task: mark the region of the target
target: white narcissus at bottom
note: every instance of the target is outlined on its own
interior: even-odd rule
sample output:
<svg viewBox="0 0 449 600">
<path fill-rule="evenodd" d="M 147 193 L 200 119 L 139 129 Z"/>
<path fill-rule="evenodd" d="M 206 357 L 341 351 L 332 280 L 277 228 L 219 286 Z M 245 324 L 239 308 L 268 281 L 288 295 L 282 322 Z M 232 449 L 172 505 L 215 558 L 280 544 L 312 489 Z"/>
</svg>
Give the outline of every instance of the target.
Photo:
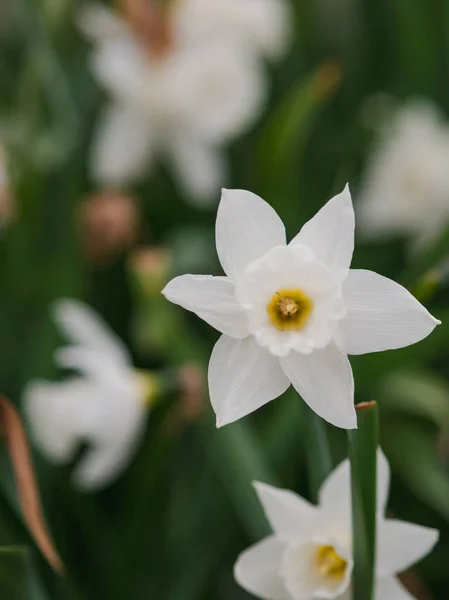
<svg viewBox="0 0 449 600">
<path fill-rule="evenodd" d="M 360 354 L 403 347 L 425 338 L 439 322 L 402 286 L 371 271 L 350 269 L 354 245 L 354 214 L 349 188 L 328 202 L 287 245 L 284 225 L 272 207 L 251 192 L 224 189 L 217 216 L 216 242 L 219 259 L 227 277 L 184 275 L 173 280 L 162 290 L 167 299 L 195 313 L 223 334 L 213 349 L 209 367 L 209 386 L 211 402 L 216 413 L 218 426 L 236 421 L 280 395 L 292 384 L 305 401 L 317 414 L 336 426 L 348 429 L 356 427 L 353 375 L 347 354 Z"/>
<path fill-rule="evenodd" d="M 182 43 L 175 38 L 172 46 L 162 56 L 152 56 L 125 19 L 101 6 L 91 5 L 82 10 L 79 21 L 81 29 L 93 41 L 92 69 L 97 80 L 111 95 L 112 100 L 101 116 L 93 144 L 91 173 L 98 184 L 109 186 L 125 185 L 134 181 L 150 169 L 159 158 L 168 160 L 180 185 L 192 202 L 203 203 L 214 201 L 214 193 L 226 180 L 227 166 L 223 146 L 250 126 L 260 113 L 264 103 L 266 92 L 265 76 L 258 59 L 241 44 L 234 43 L 234 39 L 212 38 L 203 43 Z"/>
<path fill-rule="evenodd" d="M 148 411 L 148 399 L 151 395 L 154 382 L 134 370 L 126 348 L 93 310 L 76 300 L 61 300 L 56 304 L 54 313 L 56 321 L 72 345 L 57 350 L 55 357 L 60 366 L 78 371 L 81 375 L 72 376 L 61 382 L 37 381 L 28 385 L 24 394 L 24 408 L 34 441 L 49 459 L 56 463 L 67 463 L 74 457 L 81 442 L 87 442 L 89 446 L 75 467 L 74 481 L 80 488 L 89 489 L 101 488 L 116 478 L 129 462 L 143 434 Z"/>
<path fill-rule="evenodd" d="M 255 488 L 273 531 L 272 535 L 246 550 L 239 556 L 234 569 L 235 578 L 242 587 L 256 596 L 265 600 L 301 600 L 328 599 L 351 600 L 351 579 L 353 564 L 352 543 L 350 461 L 345 459 L 327 478 L 320 489 L 318 507 L 312 504 L 291 491 L 279 489 L 263 483 L 254 483 Z M 389 464 L 380 449 L 378 455 L 377 494 L 377 557 L 375 569 L 375 600 L 413 600 L 411 596 L 396 578 L 396 574 L 405 570 L 429 553 L 437 541 L 439 534 L 436 530 L 396 520 L 385 518 L 390 479 Z"/>
</svg>

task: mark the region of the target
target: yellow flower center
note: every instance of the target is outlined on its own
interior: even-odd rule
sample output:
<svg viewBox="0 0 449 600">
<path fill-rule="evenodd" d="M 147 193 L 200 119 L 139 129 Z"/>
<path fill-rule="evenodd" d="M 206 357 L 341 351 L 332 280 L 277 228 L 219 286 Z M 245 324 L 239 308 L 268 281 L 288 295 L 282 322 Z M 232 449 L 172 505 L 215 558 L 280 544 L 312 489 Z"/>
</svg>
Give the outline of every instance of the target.
<svg viewBox="0 0 449 600">
<path fill-rule="evenodd" d="M 347 567 L 347 561 L 339 555 L 333 546 L 329 545 L 323 545 L 318 547 L 315 558 L 319 573 L 325 577 L 340 580 L 344 578 Z"/>
<path fill-rule="evenodd" d="M 267 310 L 271 323 L 280 331 L 300 330 L 305 326 L 313 308 L 313 304 L 311 300 L 305 293 L 298 289 L 281 289 L 275 293 L 267 306 Z"/>
</svg>

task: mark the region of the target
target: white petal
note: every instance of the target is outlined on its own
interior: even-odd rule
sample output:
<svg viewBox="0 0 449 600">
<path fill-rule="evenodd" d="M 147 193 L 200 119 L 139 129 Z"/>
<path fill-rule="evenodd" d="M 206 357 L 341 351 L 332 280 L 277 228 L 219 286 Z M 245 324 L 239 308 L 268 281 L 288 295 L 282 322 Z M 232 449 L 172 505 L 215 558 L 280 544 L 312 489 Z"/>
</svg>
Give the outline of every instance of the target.
<svg viewBox="0 0 449 600">
<path fill-rule="evenodd" d="M 237 583 L 249 592 L 265 600 L 291 600 L 291 596 L 287 592 L 284 587 L 280 574 L 284 550 L 282 543 L 273 536 L 265 539 L 249 548 L 240 554 L 234 566 L 234 576 Z"/>
<path fill-rule="evenodd" d="M 210 204 L 216 204 L 218 200 L 218 191 L 226 181 L 227 169 L 226 160 L 221 150 L 213 145 L 204 142 L 195 136 L 184 135 L 180 134 L 172 138 L 169 146 L 172 163 L 182 192 L 187 195 L 192 204 L 199 206 L 206 206 Z"/>
<path fill-rule="evenodd" d="M 126 390 L 131 386 L 132 382 L 133 371 L 129 367 L 113 361 L 106 355 L 85 346 L 71 346 L 58 348 L 54 354 L 55 361 L 59 366 L 63 368 L 77 371 L 85 376 L 90 381 L 107 388 L 111 388 L 117 390 Z"/>
<path fill-rule="evenodd" d="M 223 335 L 215 345 L 210 360 L 208 378 L 211 402 L 216 414 L 218 427 L 231 423 L 249 414 L 285 392 L 290 383 L 280 367 L 278 359 L 272 356 L 255 343 L 252 337 L 241 340 L 235 340 Z"/>
<path fill-rule="evenodd" d="M 286 241 L 284 225 L 272 207 L 259 197 L 251 192 L 240 190 L 223 190 L 216 221 L 216 240 L 218 255 L 223 269 L 231 279 L 235 279 L 250 263 L 259 258 L 276 245 L 285 245 Z"/>
<path fill-rule="evenodd" d="M 379 447 L 377 454 L 377 510 L 378 514 L 383 515 L 385 514 L 389 496 L 391 474 L 390 470 L 390 466 L 386 457 L 382 450 Z"/>
<path fill-rule="evenodd" d="M 323 483 L 319 492 L 319 504 L 321 509 L 337 523 L 341 524 L 344 529 L 350 527 L 351 519 L 351 489 L 350 466 L 349 459 L 345 459 L 332 471 Z"/>
<path fill-rule="evenodd" d="M 354 405 L 354 384 L 351 367 L 347 357 L 333 343 L 322 350 L 318 350 L 308 355 L 301 354 L 293 351 L 286 356 L 280 358 L 281 366 L 294 387 L 311 409 L 324 419 L 334 425 L 346 429 L 352 429 L 357 427 L 356 415 Z"/>
<path fill-rule="evenodd" d="M 126 24 L 111 11 L 101 4 L 88 4 L 81 7 L 76 16 L 78 26 L 82 33 L 96 42 L 100 42 L 112 36 L 122 35 L 126 32 L 127 28 Z"/>
<path fill-rule="evenodd" d="M 342 523 L 350 524 L 351 516 L 351 490 L 350 467 L 349 459 L 344 459 L 332 472 L 322 484 L 319 495 L 319 502 L 320 506 L 326 513 Z M 383 515 L 385 511 L 389 493 L 390 481 L 390 470 L 388 462 L 380 447 L 377 452 L 377 510 L 378 514 Z"/>
<path fill-rule="evenodd" d="M 377 571 L 379 577 L 389 576 L 403 571 L 408 568 L 428 554 L 437 542 L 440 534 L 437 530 L 413 524 L 394 520 L 381 520 L 378 524 L 377 559 Z"/>
<path fill-rule="evenodd" d="M 93 74 L 97 80 L 117 102 L 117 104 L 136 108 L 146 121 L 150 113 L 148 109 L 151 98 L 149 94 L 149 86 L 154 85 L 154 73 L 142 46 L 130 28 L 125 25 L 123 35 L 111 37 L 94 47 L 91 63 Z"/>
<path fill-rule="evenodd" d="M 183 307 L 197 314 L 201 318 L 221 332 L 233 338 L 243 338 L 248 335 L 247 318 L 244 310 L 240 307 L 235 298 L 235 286 L 228 278 L 199 275 L 184 275 L 175 278 L 167 284 L 162 293 L 168 300 Z"/>
<path fill-rule="evenodd" d="M 385 578 L 387 579 L 378 580 L 376 583 L 375 596 L 375 600 L 416 600 L 402 585 L 398 579 L 394 578 Z"/>
<path fill-rule="evenodd" d="M 296 237 L 292 240 L 290 244 L 302 244 L 311 248 L 318 260 L 328 266 L 339 280 L 344 280 L 348 273 L 354 249 L 354 240 L 355 218 L 349 187 L 347 185 L 343 192 L 333 198 L 304 226 Z"/>
<path fill-rule="evenodd" d="M 269 522 L 273 530 L 282 541 L 298 541 L 315 533 L 320 516 L 318 509 L 300 496 L 290 490 L 280 489 L 264 483 L 254 482 L 254 486 Z"/>
<path fill-rule="evenodd" d="M 70 460 L 77 448 L 79 425 L 83 418 L 82 409 L 76 412 L 72 409 L 78 404 L 89 403 L 95 396 L 95 389 L 84 380 L 80 378 L 74 378 L 62 383 L 56 383 L 41 381 L 32 382 L 25 388 L 23 400 L 23 407 L 34 441 L 49 459 L 56 463 L 64 463 Z"/>
<path fill-rule="evenodd" d="M 291 598 L 295 600 L 330 599 L 341 600 L 342 595 L 346 593 L 350 584 L 353 566 L 350 545 L 346 543 L 342 544 L 337 542 L 336 538 L 321 535 L 314 539 L 301 542 L 293 542 L 288 545 L 285 553 L 281 573 L 284 579 L 286 589 L 290 592 Z M 343 578 L 337 578 L 327 577 L 321 573 L 316 564 L 316 555 L 318 548 L 323 545 L 334 547 L 338 555 L 348 562 Z"/>
<path fill-rule="evenodd" d="M 111 386 L 105 387 L 93 381 L 77 377 L 62 383 L 36 382 L 25 389 L 24 406 L 33 437 L 37 444 L 49 459 L 57 463 L 66 463 L 73 457 L 82 442 L 87 442 L 89 446 L 76 466 L 74 473 L 75 482 L 81 488 L 92 489 L 104 486 L 119 474 L 128 464 L 143 433 L 146 418 L 146 414 L 139 398 L 132 389 L 115 389 Z"/>
<path fill-rule="evenodd" d="M 133 110 L 116 105 L 111 105 L 104 110 L 100 118 L 93 144 L 92 153 L 92 174 L 97 183 L 101 185 L 121 185 L 129 182 L 143 174 L 146 169 L 150 169 L 154 143 L 151 129 L 148 123 L 142 116 Z"/>
<path fill-rule="evenodd" d="M 427 337 L 439 323 L 405 288 L 391 280 L 376 273 L 365 270 L 351 270 L 348 277 L 343 285 L 343 293 L 347 308 L 347 315 L 341 322 L 341 329 L 345 339 L 346 349 L 349 354 L 360 354 L 404 347 L 415 343 Z"/>
<path fill-rule="evenodd" d="M 130 360 L 129 354 L 124 344 L 114 333 L 97 313 L 84 303 L 74 299 L 60 299 L 54 304 L 53 311 L 54 318 L 64 334 L 72 344 L 81 346 L 92 349 L 110 360 L 118 363 L 129 364 Z"/>
</svg>

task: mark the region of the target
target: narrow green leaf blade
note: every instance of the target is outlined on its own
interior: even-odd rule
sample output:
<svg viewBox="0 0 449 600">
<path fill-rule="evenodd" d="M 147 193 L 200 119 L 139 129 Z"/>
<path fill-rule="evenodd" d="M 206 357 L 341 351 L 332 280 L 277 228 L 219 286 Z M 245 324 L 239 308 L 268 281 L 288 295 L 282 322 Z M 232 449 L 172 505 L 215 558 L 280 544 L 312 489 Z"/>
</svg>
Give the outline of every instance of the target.
<svg viewBox="0 0 449 600">
<path fill-rule="evenodd" d="M 302 410 L 303 421 L 302 421 L 304 445 L 308 473 L 310 498 L 313 502 L 317 502 L 319 489 L 324 481 L 332 470 L 333 466 L 332 457 L 327 435 L 325 422 L 317 415 L 303 401 L 302 406 Z"/>
<path fill-rule="evenodd" d="M 377 451 L 379 436 L 379 423 L 378 410 L 376 402 L 370 402 L 357 405 L 358 430 L 348 431 L 348 441 L 351 466 L 352 506 L 353 518 L 353 542 L 354 560 L 353 583 L 353 600 L 373 600 L 374 575 L 376 540 L 376 511 Z"/>
<path fill-rule="evenodd" d="M 0 547 L 0 597 L 10 600 L 30 600 L 30 562 L 28 550 L 24 547 L 18 546 L 16 547 Z"/>
</svg>

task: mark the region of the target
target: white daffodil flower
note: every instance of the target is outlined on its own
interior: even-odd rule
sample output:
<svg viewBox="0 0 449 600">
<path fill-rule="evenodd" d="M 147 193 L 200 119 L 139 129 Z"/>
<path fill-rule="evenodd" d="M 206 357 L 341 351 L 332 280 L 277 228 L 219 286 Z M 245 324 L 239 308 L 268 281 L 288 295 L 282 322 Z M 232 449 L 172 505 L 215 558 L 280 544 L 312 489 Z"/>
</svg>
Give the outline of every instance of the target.
<svg viewBox="0 0 449 600">
<path fill-rule="evenodd" d="M 254 486 L 274 534 L 246 550 L 239 556 L 234 569 L 235 579 L 244 588 L 256 596 L 265 600 L 303 600 L 326 599 L 351 600 L 351 579 L 353 564 L 351 510 L 350 461 L 346 459 L 331 473 L 321 487 L 318 506 L 313 505 L 295 493 L 256 482 Z M 375 593 L 375 600 L 412 600 L 412 596 L 403 588 L 396 575 L 405 570 L 429 553 L 438 540 L 439 534 L 436 530 L 384 517 L 389 493 L 390 475 L 389 464 L 380 449 L 378 453 L 377 494 L 377 551 Z"/>
<path fill-rule="evenodd" d="M 175 278 L 162 290 L 167 299 L 195 313 L 223 334 L 214 347 L 209 366 L 209 386 L 211 402 L 217 415 L 217 426 L 225 425 L 243 417 L 280 395 L 292 384 L 305 401 L 316 413 L 334 425 L 348 429 L 356 427 L 353 375 L 347 354 L 361 354 L 408 346 L 426 337 L 439 322 L 403 287 L 388 279 L 371 271 L 349 269 L 354 247 L 354 214 L 349 188 L 326 204 L 287 245 L 284 225 L 272 207 L 257 196 L 247 191 L 224 190 L 218 212 L 216 226 L 216 240 L 218 255 L 227 277 L 186 275 Z"/>
<path fill-rule="evenodd" d="M 361 232 L 371 238 L 396 234 L 411 235 L 415 242 L 425 241 L 440 231 L 449 221 L 449 127 L 435 106 L 429 103 L 422 102 L 408 105 L 398 111 L 383 132 L 378 144 L 369 161 L 360 193 L 359 216 Z"/>
<path fill-rule="evenodd" d="M 105 486 L 120 474 L 129 462 L 144 432 L 151 382 L 134 370 L 126 348 L 94 311 L 80 302 L 73 300 L 61 300 L 55 306 L 54 317 L 71 345 L 57 350 L 55 357 L 60 366 L 80 373 L 61 382 L 37 381 L 27 385 L 24 396 L 24 408 L 35 442 L 49 459 L 56 463 L 67 463 L 74 457 L 81 442 L 87 442 L 89 446 L 76 466 L 74 472 L 74 481 L 80 488 L 95 489 Z"/>
<path fill-rule="evenodd" d="M 175 21 L 176 30 L 183 40 L 196 42 L 200 40 L 221 37 L 225 40 L 233 39 L 239 44 L 244 43 L 252 50 L 270 59 L 277 60 L 285 53 L 291 39 L 293 14 L 290 2 L 283 0 L 228 0 L 224 2 L 220 0 L 177 0 L 172 10 Z"/>
<path fill-rule="evenodd" d="M 92 167 L 93 176 L 99 184 L 118 186 L 131 182 L 145 173 L 161 157 L 168 159 L 181 187 L 193 202 L 204 203 L 214 199 L 214 192 L 226 179 L 227 165 L 223 146 L 243 131 L 257 118 L 264 104 L 266 86 L 264 74 L 256 57 L 241 44 L 219 37 L 200 44 L 178 44 L 175 39 L 170 47 L 154 56 L 127 21 L 99 6 L 93 6 L 81 13 L 80 25 L 85 34 L 93 40 L 92 69 L 96 78 L 110 94 L 112 101 L 101 116 L 93 146 Z"/>
</svg>

